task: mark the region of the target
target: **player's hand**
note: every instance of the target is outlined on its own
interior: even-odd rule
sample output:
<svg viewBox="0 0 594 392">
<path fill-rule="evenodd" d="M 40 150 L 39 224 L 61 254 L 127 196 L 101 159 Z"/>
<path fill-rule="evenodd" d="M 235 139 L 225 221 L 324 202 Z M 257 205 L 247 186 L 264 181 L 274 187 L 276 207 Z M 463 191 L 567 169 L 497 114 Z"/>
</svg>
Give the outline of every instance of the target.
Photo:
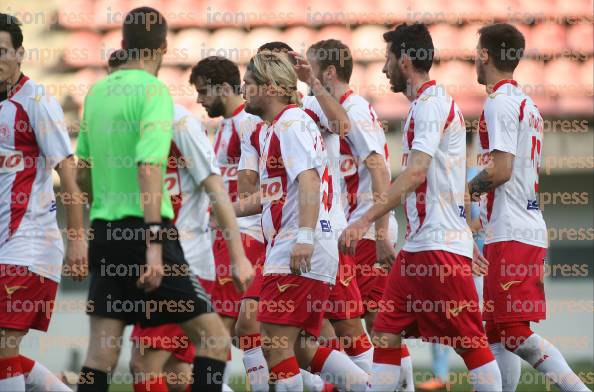
<svg viewBox="0 0 594 392">
<path fill-rule="evenodd" d="M 356 247 L 357 243 L 369 229 L 370 225 L 359 219 L 354 222 L 347 227 L 342 233 L 339 239 L 338 245 L 339 249 L 342 253 L 347 254 L 353 256 L 355 255 Z"/>
<path fill-rule="evenodd" d="M 310 86 L 316 78 L 310 65 L 306 58 L 294 51 L 290 51 L 289 54 L 295 59 L 296 63 L 293 67 L 300 81 L 304 82 Z"/>
<path fill-rule="evenodd" d="M 231 260 L 231 273 L 234 283 L 236 287 L 239 292 L 244 292 L 249 286 L 253 279 L 255 274 L 253 267 L 249 259 L 244 255 L 235 260 Z"/>
<path fill-rule="evenodd" d="M 311 244 L 295 243 L 292 249 L 290 257 L 290 269 L 293 274 L 300 275 L 311 271 L 311 258 L 315 247 Z"/>
<path fill-rule="evenodd" d="M 66 263 L 69 268 L 69 274 L 73 280 L 80 281 L 84 280 L 88 274 L 88 245 L 86 240 L 81 238 L 74 239 L 69 239 L 68 241 L 66 255 Z"/>
<path fill-rule="evenodd" d="M 157 243 L 151 243 L 146 250 L 146 269 L 142 274 L 137 281 L 137 287 L 143 289 L 147 292 L 156 290 L 161 284 L 164 273 L 162 254 L 162 245 Z"/>
<path fill-rule="evenodd" d="M 394 262 L 397 255 L 392 242 L 388 239 L 376 239 L 376 262 L 387 268 L 389 270 Z"/>
<path fill-rule="evenodd" d="M 476 243 L 477 242 L 473 242 L 473 250 L 472 267 L 472 271 L 474 275 L 479 276 L 483 276 L 487 274 L 489 262 L 483 255 L 480 251 Z"/>
</svg>

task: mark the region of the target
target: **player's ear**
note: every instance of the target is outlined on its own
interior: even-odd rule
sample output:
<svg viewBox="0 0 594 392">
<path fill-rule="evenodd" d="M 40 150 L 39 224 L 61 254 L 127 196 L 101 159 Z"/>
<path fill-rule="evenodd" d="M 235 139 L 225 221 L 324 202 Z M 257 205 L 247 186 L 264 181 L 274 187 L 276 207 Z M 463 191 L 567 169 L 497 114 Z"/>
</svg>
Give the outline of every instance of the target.
<svg viewBox="0 0 594 392">
<path fill-rule="evenodd" d="M 167 52 L 168 45 L 167 44 L 167 39 L 165 39 L 165 40 L 161 46 L 160 47 L 162 55 L 166 54 Z"/>
<path fill-rule="evenodd" d="M 477 50 L 477 55 L 479 59 L 483 64 L 487 64 L 489 60 L 489 56 L 488 52 L 486 48 L 480 48 L 480 46 Z"/>
<path fill-rule="evenodd" d="M 24 59 L 25 51 L 23 46 L 20 46 L 16 51 L 16 52 L 17 63 L 20 65 Z"/>
</svg>

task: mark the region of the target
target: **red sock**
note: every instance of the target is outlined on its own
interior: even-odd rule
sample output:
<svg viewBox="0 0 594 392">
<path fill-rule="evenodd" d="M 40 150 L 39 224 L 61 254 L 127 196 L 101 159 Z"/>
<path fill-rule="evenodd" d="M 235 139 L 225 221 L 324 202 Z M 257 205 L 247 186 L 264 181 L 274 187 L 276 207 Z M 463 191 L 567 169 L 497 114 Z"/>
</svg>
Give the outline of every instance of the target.
<svg viewBox="0 0 594 392">
<path fill-rule="evenodd" d="M 325 347 L 339 351 L 341 351 L 341 343 L 339 338 L 337 337 L 331 337 L 333 338 L 321 339 L 320 341 L 320 345 L 324 347 Z"/>
<path fill-rule="evenodd" d="M 156 376 L 158 377 L 153 377 L 143 383 L 134 383 L 133 388 L 134 392 L 168 392 L 167 382 L 163 376 Z"/>
<path fill-rule="evenodd" d="M 373 362 L 376 363 L 386 364 L 400 366 L 401 364 L 402 352 L 402 348 L 383 348 L 375 347 L 373 357 Z"/>
<path fill-rule="evenodd" d="M 410 355 L 410 354 L 406 345 L 404 344 L 402 344 L 401 347 L 401 358 L 404 358 Z"/>
<path fill-rule="evenodd" d="M 22 367 L 23 374 L 27 375 L 28 374 L 30 373 L 35 364 L 35 361 L 29 358 L 22 355 L 20 355 L 21 369 Z"/>
<path fill-rule="evenodd" d="M 315 374 L 319 374 L 321 372 L 322 368 L 328 357 L 332 352 L 333 350 L 327 347 L 319 346 L 310 364 L 310 369 L 311 373 Z"/>
<path fill-rule="evenodd" d="M 352 343 L 349 345 L 345 346 L 344 350 L 347 355 L 352 356 L 357 356 L 369 350 L 372 346 L 367 334 L 363 332 L 363 334 L 357 337 L 353 338 Z"/>
<path fill-rule="evenodd" d="M 240 336 L 239 341 L 239 345 L 241 350 L 245 351 L 261 346 L 261 335 L 259 334 L 252 334 L 248 335 Z"/>
<path fill-rule="evenodd" d="M 490 362 L 495 360 L 495 358 L 491 351 L 488 347 L 480 347 L 482 348 L 471 349 L 461 353 L 460 355 L 465 363 L 468 370 L 472 370 L 477 368 Z"/>
<path fill-rule="evenodd" d="M 300 369 L 296 358 L 293 356 L 282 361 L 270 369 L 270 379 L 273 384 L 278 380 L 286 379 L 294 376 L 300 373 Z"/>
<path fill-rule="evenodd" d="M 0 358 L 0 380 L 6 379 L 18 376 L 23 374 L 20 356 L 14 356 L 16 357 Z"/>
<path fill-rule="evenodd" d="M 232 352 L 230 347 L 229 350 L 227 354 L 227 361 L 231 361 L 232 359 Z"/>
<path fill-rule="evenodd" d="M 497 328 L 500 333 L 500 340 L 509 351 L 514 351 L 529 337 L 533 334 L 533 332 L 530 327 L 530 323 L 527 321 L 523 321 L 521 322 L 505 323 L 501 324 L 497 324 Z"/>
</svg>

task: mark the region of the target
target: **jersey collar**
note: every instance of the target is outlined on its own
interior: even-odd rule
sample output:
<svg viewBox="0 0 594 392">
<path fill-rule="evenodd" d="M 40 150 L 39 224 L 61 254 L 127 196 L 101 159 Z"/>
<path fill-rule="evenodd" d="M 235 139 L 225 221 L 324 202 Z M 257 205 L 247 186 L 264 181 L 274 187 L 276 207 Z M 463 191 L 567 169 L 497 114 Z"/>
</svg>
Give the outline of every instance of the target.
<svg viewBox="0 0 594 392">
<path fill-rule="evenodd" d="M 432 86 L 436 85 L 436 81 L 434 80 L 431 80 L 424 82 L 417 91 L 417 97 L 418 97 L 427 89 Z"/>
<path fill-rule="evenodd" d="M 346 100 L 349 96 L 353 94 L 353 91 L 350 89 L 348 89 L 339 99 L 339 103 L 342 105 Z"/>
<path fill-rule="evenodd" d="M 271 123 L 273 126 L 282 115 L 283 113 L 289 109 L 293 108 L 297 108 L 297 105 L 295 104 L 291 104 L 287 105 L 276 115 Z"/>
<path fill-rule="evenodd" d="M 508 83 L 513 85 L 513 86 L 517 87 L 518 85 L 517 81 L 516 81 L 512 79 L 505 79 L 501 80 L 494 85 L 493 86 L 492 90 L 494 93 L 498 89 L 503 85 Z"/>
<path fill-rule="evenodd" d="M 27 76 L 22 73 L 21 73 L 18 80 L 16 84 L 10 87 L 8 90 L 4 92 L 0 92 L 0 101 L 3 101 L 15 95 L 23 86 L 29 79 Z"/>
<path fill-rule="evenodd" d="M 245 103 L 242 103 L 234 110 L 231 117 L 234 117 L 240 113 L 245 107 Z"/>
</svg>

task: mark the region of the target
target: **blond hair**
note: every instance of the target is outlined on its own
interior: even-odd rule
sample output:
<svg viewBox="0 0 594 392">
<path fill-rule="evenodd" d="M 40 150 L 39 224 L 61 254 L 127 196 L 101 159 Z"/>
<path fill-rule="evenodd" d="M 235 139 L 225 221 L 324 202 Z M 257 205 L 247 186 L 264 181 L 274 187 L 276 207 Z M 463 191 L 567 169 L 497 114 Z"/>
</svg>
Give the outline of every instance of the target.
<svg viewBox="0 0 594 392">
<path fill-rule="evenodd" d="M 279 96 L 288 97 L 289 103 L 294 104 L 301 105 L 300 93 L 297 89 L 297 84 L 298 78 L 286 54 L 265 50 L 256 54 L 249 62 L 247 69 L 252 75 L 257 85 L 265 85 L 269 84 L 274 86 Z"/>
</svg>

